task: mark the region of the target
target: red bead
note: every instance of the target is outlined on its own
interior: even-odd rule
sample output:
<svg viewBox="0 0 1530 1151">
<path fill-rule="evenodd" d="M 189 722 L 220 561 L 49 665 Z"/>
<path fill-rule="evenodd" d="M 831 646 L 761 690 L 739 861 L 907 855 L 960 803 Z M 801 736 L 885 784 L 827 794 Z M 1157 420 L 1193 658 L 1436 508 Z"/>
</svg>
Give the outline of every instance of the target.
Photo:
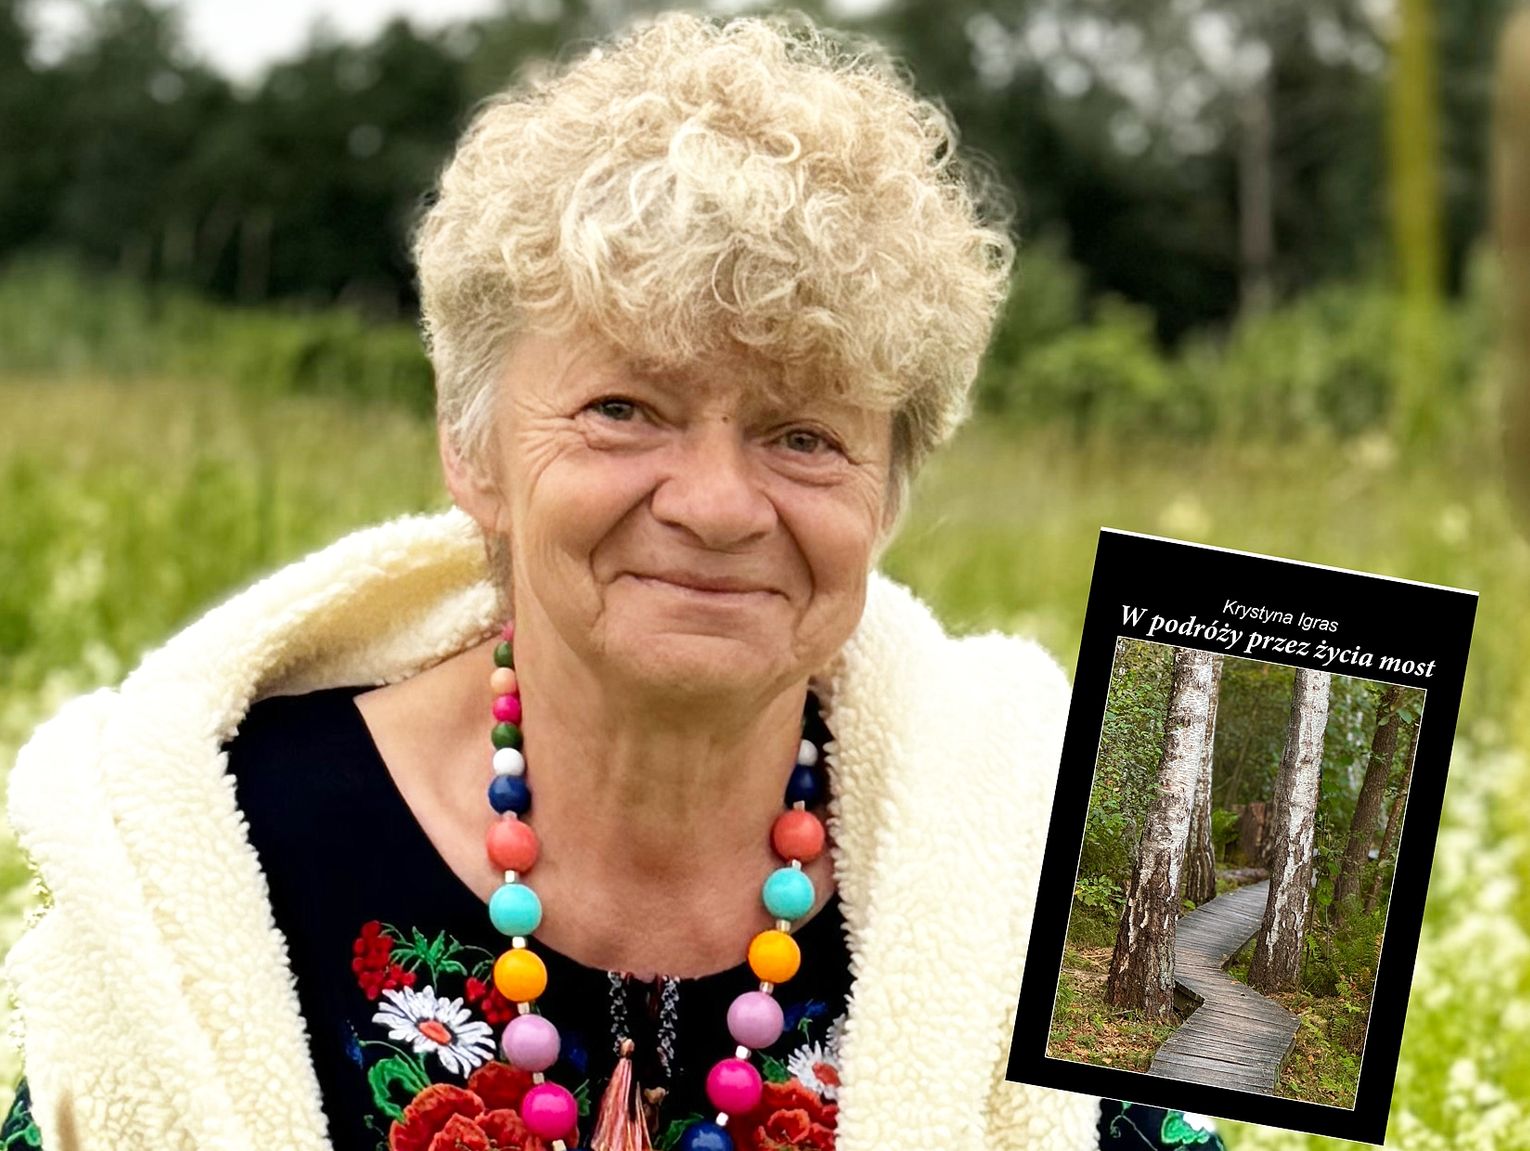
<svg viewBox="0 0 1530 1151">
<path fill-rule="evenodd" d="M 776 852 L 784 860 L 798 859 L 805 863 L 816 859 L 824 849 L 825 831 L 822 821 L 814 814 L 805 810 L 794 810 L 783 811 L 776 819 L 771 830 L 771 841 Z"/>
<path fill-rule="evenodd" d="M 486 842 L 488 857 L 498 869 L 525 872 L 532 868 L 539 856 L 539 842 L 535 832 L 530 826 L 515 818 L 502 818 L 494 822 L 489 829 Z"/>
<path fill-rule="evenodd" d="M 514 625 L 513 621 L 508 621 L 503 627 L 501 633 L 501 639 L 506 642 L 513 642 L 514 629 Z"/>
<path fill-rule="evenodd" d="M 505 694 L 496 697 L 493 703 L 493 715 L 497 721 L 519 724 L 522 716 L 521 702 L 517 696 L 512 694 Z"/>
</svg>

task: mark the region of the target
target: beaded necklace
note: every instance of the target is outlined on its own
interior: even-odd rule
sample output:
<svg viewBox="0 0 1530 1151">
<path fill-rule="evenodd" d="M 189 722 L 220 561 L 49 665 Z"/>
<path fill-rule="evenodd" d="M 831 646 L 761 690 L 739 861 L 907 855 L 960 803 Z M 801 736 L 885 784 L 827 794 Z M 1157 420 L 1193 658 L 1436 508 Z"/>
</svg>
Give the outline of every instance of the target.
<svg viewBox="0 0 1530 1151">
<path fill-rule="evenodd" d="M 503 1029 L 499 1047 L 509 1063 L 531 1073 L 533 1083 L 521 1101 L 520 1116 L 530 1132 L 551 1143 L 552 1151 L 569 1151 L 569 1141 L 577 1139 L 578 1105 L 571 1092 L 542 1074 L 557 1061 L 561 1042 L 556 1027 L 533 1006 L 548 984 L 546 966 L 526 943 L 542 921 L 540 898 L 519 879 L 538 860 L 539 842 L 534 830 L 519 818 L 531 807 L 521 727 L 522 713 L 512 647 L 514 622 L 505 624 L 496 648 L 490 686 L 493 693 L 493 778 L 488 789 L 489 804 L 499 815 L 487 833 L 487 853 L 504 878 L 487 906 L 493 927 L 512 941 L 493 966 L 494 984 L 518 1012 Z M 758 990 L 741 993 L 727 1009 L 728 1028 L 737 1045 L 733 1056 L 719 1060 L 708 1072 L 704 1088 L 717 1118 L 693 1123 L 680 1137 L 677 1151 L 733 1151 L 734 1143 L 727 1129 L 729 1117 L 753 1110 L 762 1098 L 763 1077 L 749 1060 L 751 1051 L 770 1047 L 784 1031 L 783 1012 L 771 993 L 776 985 L 791 979 L 800 966 L 800 948 L 789 932 L 792 922 L 805 916 L 815 904 L 815 886 L 801 868 L 822 854 L 826 831 L 819 817 L 806 809 L 822 795 L 819 748 L 804 737 L 786 788 L 785 807 L 771 828 L 771 846 L 786 864 L 772 872 L 763 885 L 762 898 L 775 926 L 757 933 L 748 946 L 748 964 L 760 981 Z M 640 1091 L 632 1081 L 632 1039 L 622 1038 L 617 1061 L 597 1114 L 587 1151 L 651 1151 Z"/>
</svg>

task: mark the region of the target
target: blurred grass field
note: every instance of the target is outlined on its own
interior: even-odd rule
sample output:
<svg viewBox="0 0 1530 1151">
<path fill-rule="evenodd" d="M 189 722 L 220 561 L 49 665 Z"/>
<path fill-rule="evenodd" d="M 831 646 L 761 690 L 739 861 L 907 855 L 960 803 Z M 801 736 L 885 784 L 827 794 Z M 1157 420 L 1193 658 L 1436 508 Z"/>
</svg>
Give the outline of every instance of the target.
<svg viewBox="0 0 1530 1151">
<path fill-rule="evenodd" d="M 1520 655 L 1530 637 L 1530 546 L 1512 531 L 1490 426 L 1423 450 L 1403 451 L 1377 430 L 1341 442 L 1319 435 L 1288 441 L 1151 441 L 1118 433 L 1085 436 L 978 420 L 922 476 L 901 535 L 883 569 L 925 598 L 953 631 L 1003 629 L 1037 636 L 1072 673 L 1099 526 L 1109 526 L 1473 589 L 1481 598 L 1388 1146 L 1530 1148 L 1530 772 L 1530 681 Z M 146 650 L 251 579 L 362 525 L 402 512 L 445 508 L 431 424 L 416 411 L 337 395 L 280 395 L 232 385 L 149 378 L 124 381 L 79 374 L 0 379 L 0 649 L 0 773 L 33 726 L 71 695 L 120 679 Z M 0 849 L 0 948 L 10 946 L 35 898 L 8 830 Z M 1231 1148 L 1326 1146 L 1334 1141 L 1221 1122 Z M 0 1082 L 6 1089 L 20 1071 L 17 1055 L 0 1050 Z"/>
</svg>

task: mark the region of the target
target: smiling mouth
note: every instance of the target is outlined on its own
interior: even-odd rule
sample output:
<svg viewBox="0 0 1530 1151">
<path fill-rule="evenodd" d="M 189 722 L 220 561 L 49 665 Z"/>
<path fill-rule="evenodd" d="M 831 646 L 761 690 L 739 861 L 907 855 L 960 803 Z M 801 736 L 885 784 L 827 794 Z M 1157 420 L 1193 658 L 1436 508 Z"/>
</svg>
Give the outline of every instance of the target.
<svg viewBox="0 0 1530 1151">
<path fill-rule="evenodd" d="M 656 588 L 675 592 L 683 595 L 713 599 L 742 599 L 775 594 L 769 589 L 760 588 L 742 589 L 712 589 L 698 587 L 658 577 L 653 577 L 633 574 L 633 578 L 646 585 Z"/>
</svg>

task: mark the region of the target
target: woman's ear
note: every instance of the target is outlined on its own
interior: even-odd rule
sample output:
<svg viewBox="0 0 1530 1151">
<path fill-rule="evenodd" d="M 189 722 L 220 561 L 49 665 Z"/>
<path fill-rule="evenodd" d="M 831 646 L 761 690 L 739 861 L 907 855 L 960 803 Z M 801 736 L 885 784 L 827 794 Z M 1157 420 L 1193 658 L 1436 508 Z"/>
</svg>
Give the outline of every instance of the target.
<svg viewBox="0 0 1530 1151">
<path fill-rule="evenodd" d="M 446 425 L 438 421 L 438 446 L 446 484 L 455 504 L 470 515 L 483 529 L 487 536 L 501 531 L 500 521 L 504 511 L 503 499 L 497 485 L 465 462 L 453 443 Z"/>
</svg>

